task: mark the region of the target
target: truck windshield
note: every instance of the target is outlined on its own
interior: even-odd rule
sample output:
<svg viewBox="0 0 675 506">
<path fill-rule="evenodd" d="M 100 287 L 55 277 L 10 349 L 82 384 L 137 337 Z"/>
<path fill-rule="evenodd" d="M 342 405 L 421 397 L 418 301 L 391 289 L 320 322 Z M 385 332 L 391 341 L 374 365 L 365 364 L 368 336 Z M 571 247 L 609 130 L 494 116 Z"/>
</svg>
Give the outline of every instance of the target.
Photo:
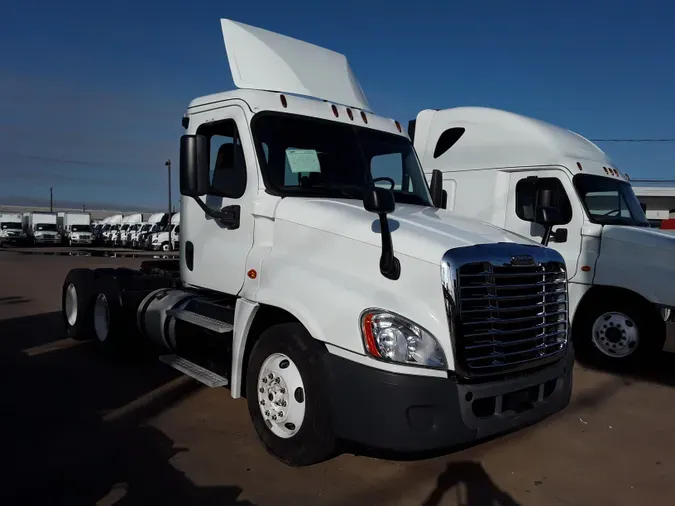
<svg viewBox="0 0 675 506">
<path fill-rule="evenodd" d="M 583 203 L 589 218 L 593 223 L 605 224 L 649 227 L 649 223 L 631 186 L 628 182 L 596 175 L 578 174 L 573 179 L 575 187 Z"/>
<path fill-rule="evenodd" d="M 145 232 L 149 230 L 153 226 L 149 224 L 144 224 L 141 229 L 140 232 Z"/>
<path fill-rule="evenodd" d="M 104 226 L 103 224 L 102 231 L 104 231 L 104 232 L 109 230 L 111 226 L 109 225 L 111 224 L 105 224 Z"/>
<path fill-rule="evenodd" d="M 19 230 L 22 228 L 22 224 L 17 222 L 2 222 L 4 223 L 0 223 L 0 229 L 3 230 Z"/>
<path fill-rule="evenodd" d="M 128 229 L 129 227 L 129 225 L 127 224 L 125 224 L 121 226 L 121 230 L 124 231 Z"/>
<path fill-rule="evenodd" d="M 71 230 L 71 231 L 76 232 L 86 232 L 90 231 L 90 226 L 86 225 L 72 225 Z"/>
<path fill-rule="evenodd" d="M 58 229 L 57 228 L 56 224 L 36 224 L 34 228 L 38 231 L 55 231 Z"/>
<path fill-rule="evenodd" d="M 368 128 L 291 114 L 261 113 L 255 117 L 252 123 L 252 129 L 266 184 L 276 194 L 289 196 L 362 199 L 365 188 L 375 185 L 392 189 L 396 202 L 428 206 L 432 206 L 429 189 L 410 141 L 404 137 Z"/>
</svg>

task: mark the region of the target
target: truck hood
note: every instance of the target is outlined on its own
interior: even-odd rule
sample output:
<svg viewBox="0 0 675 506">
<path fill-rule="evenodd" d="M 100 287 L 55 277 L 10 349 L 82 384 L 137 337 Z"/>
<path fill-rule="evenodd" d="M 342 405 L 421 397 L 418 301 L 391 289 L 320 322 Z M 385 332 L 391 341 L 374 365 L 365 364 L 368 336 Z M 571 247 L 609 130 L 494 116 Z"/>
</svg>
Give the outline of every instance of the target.
<svg viewBox="0 0 675 506">
<path fill-rule="evenodd" d="M 405 204 L 397 204 L 396 210 L 388 216 L 392 239 L 395 252 L 432 263 L 438 264 L 447 249 L 485 243 L 508 242 L 524 244 L 539 244 L 528 239 L 489 224 L 457 215 L 448 211 Z M 347 238 L 380 247 L 381 243 L 379 220 L 376 215 L 365 210 L 361 201 L 346 199 L 316 199 L 295 197 L 282 199 L 275 212 L 275 219 L 289 222 L 321 230 Z"/>
<path fill-rule="evenodd" d="M 672 257 L 675 252 L 675 235 L 648 228 L 624 226 L 605 225 L 602 230 L 601 247 L 595 270 L 594 284 L 626 288 L 641 295 L 653 304 L 675 307 L 675 293 L 672 289 L 675 278 L 675 264 Z"/>
<path fill-rule="evenodd" d="M 644 227 L 620 226 L 614 225 L 604 225 L 602 235 L 603 242 L 608 241 L 616 241 L 621 243 L 636 244 L 642 247 L 654 248 L 665 251 L 675 252 L 675 235 L 656 229 Z"/>
</svg>

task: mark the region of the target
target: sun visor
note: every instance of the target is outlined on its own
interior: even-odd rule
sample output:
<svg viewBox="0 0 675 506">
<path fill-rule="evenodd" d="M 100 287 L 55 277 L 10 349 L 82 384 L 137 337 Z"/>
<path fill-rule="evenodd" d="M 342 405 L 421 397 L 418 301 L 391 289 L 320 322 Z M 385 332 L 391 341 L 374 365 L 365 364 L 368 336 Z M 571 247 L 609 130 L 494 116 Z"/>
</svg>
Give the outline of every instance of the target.
<svg viewBox="0 0 675 506">
<path fill-rule="evenodd" d="M 339 53 L 283 35 L 259 28 L 225 19 L 221 19 L 223 36 L 234 84 L 241 89 L 251 89 L 289 93 L 308 96 L 360 109 L 369 110 L 368 102 L 345 56 Z"/>
</svg>

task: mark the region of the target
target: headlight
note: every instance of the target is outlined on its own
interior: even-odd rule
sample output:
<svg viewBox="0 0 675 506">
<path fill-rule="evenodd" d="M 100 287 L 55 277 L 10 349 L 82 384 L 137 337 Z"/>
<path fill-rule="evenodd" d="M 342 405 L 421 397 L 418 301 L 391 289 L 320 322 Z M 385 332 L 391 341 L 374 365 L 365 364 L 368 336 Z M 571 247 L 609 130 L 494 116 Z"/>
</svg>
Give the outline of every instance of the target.
<svg viewBox="0 0 675 506">
<path fill-rule="evenodd" d="M 387 311 L 375 309 L 370 309 L 361 314 L 361 329 L 366 351 L 373 357 L 390 362 L 436 368 L 445 368 L 447 364 L 443 350 L 436 339 L 427 331 L 421 327 L 401 316 Z"/>
</svg>

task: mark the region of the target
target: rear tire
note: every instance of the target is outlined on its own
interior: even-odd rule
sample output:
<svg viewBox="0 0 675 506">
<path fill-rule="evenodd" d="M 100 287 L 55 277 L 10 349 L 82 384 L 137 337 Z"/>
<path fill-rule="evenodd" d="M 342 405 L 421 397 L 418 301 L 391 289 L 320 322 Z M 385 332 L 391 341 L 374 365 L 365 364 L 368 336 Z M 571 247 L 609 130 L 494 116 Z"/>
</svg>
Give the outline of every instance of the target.
<svg viewBox="0 0 675 506">
<path fill-rule="evenodd" d="M 621 368 L 638 364 L 651 358 L 662 351 L 665 343 L 665 330 L 658 314 L 648 306 L 629 299 L 616 297 L 608 297 L 594 300 L 591 305 L 578 315 L 573 335 L 576 352 L 578 357 L 591 363 L 614 368 Z"/>
<path fill-rule="evenodd" d="M 248 409 L 255 429 L 264 447 L 279 460 L 291 466 L 305 466 L 320 462 L 330 457 L 336 448 L 336 441 L 332 427 L 329 401 L 326 390 L 321 388 L 321 354 L 325 352 L 300 323 L 285 323 L 272 326 L 264 331 L 252 349 L 246 375 L 246 388 Z"/>
<path fill-rule="evenodd" d="M 93 337 L 94 333 L 92 314 L 92 302 L 95 279 L 95 275 L 92 270 L 80 268 L 81 269 L 72 269 L 66 276 L 62 289 L 62 314 L 68 337 L 80 341 L 87 340 Z"/>
</svg>

